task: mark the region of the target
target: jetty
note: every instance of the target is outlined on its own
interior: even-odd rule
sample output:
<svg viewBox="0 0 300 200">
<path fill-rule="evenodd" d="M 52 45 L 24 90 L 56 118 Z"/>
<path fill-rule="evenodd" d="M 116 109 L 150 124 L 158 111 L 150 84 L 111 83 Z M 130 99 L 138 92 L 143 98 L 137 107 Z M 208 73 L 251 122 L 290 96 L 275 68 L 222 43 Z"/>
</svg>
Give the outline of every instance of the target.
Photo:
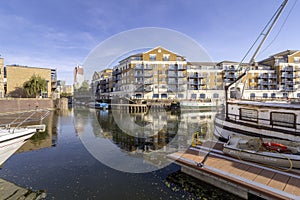
<svg viewBox="0 0 300 200">
<path fill-rule="evenodd" d="M 266 199 L 300 199 L 300 170 L 294 169 L 281 169 L 245 161 L 227 156 L 221 151 L 222 143 L 217 143 L 210 147 L 211 141 L 202 146 L 198 145 L 195 147 L 190 147 L 188 151 L 184 152 L 179 152 L 168 155 L 168 158 L 174 161 L 181 166 L 181 171 L 194 177 L 202 181 L 206 182 L 238 196 L 244 199 L 255 198 L 259 197 Z"/>
<path fill-rule="evenodd" d="M 15 184 L 10 182 L 3 179 L 0 179 L 0 198 L 2 199 L 13 200 L 18 199 L 35 200 L 42 199 L 46 198 L 46 194 L 45 191 L 35 191 L 21 187 Z"/>
</svg>

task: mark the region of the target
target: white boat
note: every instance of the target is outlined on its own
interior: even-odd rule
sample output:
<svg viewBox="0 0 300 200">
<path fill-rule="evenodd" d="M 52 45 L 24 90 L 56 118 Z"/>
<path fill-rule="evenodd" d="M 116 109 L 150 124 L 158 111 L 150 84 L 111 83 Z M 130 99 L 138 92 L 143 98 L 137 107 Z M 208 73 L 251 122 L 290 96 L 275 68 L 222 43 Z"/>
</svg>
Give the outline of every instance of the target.
<svg viewBox="0 0 300 200">
<path fill-rule="evenodd" d="M 287 99 L 279 101 L 245 100 L 242 99 L 228 100 L 228 92 L 234 91 L 238 94 L 238 90 L 237 85 L 241 85 L 238 81 L 242 81 L 244 77 L 248 72 L 251 66 L 256 65 L 254 60 L 258 52 L 279 16 L 286 5 L 288 0 L 284 0 L 284 1 L 276 12 L 272 19 L 263 30 L 264 31 L 259 35 L 263 37 L 249 63 L 249 65 L 241 75 L 233 82 L 225 86 L 225 109 L 223 113 L 216 115 L 214 122 L 215 122 L 214 135 L 218 138 L 228 140 L 231 135 L 244 135 L 288 140 L 293 141 L 300 141 L 300 103 L 292 103 Z M 238 98 L 243 98 L 243 92 L 239 95 L 232 95 Z M 234 84 L 236 85 L 235 90 L 233 90 Z"/>
<path fill-rule="evenodd" d="M 36 128 L 17 128 L 13 130 L 12 129 L 4 128 L 0 128 L 0 166 L 12 155 L 26 142 L 26 140 L 33 136 L 36 132 Z"/>
<path fill-rule="evenodd" d="M 31 110 L 27 111 L 18 112 L 10 113 L 1 113 L 1 117 L 2 121 L 5 121 L 5 118 L 9 118 L 12 116 L 14 120 L 0 125 L 0 166 L 11 156 L 30 138 L 37 132 L 45 131 L 45 125 L 41 124 L 37 125 L 24 125 L 27 123 L 31 124 L 38 121 L 41 122 L 48 114 L 50 110 Z"/>
<path fill-rule="evenodd" d="M 267 166 L 283 167 L 288 168 L 300 168 L 300 143 L 281 140 L 268 139 L 264 139 L 249 137 L 232 136 L 228 141 L 223 147 L 223 151 L 224 153 L 236 158 L 263 164 Z"/>
<path fill-rule="evenodd" d="M 271 138 L 284 139 L 292 141 L 300 141 L 300 104 L 295 104 L 278 102 L 264 102 L 250 101 L 237 100 L 233 101 L 227 101 L 227 106 L 228 112 L 224 114 L 220 114 L 216 115 L 214 122 L 215 127 L 214 134 L 217 138 L 228 139 L 232 134 L 239 135 L 245 135 L 257 137 L 267 137 Z"/>
</svg>

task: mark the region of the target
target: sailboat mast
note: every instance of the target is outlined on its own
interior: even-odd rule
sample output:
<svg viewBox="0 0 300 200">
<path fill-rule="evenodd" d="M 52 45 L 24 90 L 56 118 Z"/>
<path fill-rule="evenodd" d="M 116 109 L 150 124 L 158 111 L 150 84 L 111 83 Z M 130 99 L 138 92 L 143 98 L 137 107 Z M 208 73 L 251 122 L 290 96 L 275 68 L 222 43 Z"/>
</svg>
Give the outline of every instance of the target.
<svg viewBox="0 0 300 200">
<path fill-rule="evenodd" d="M 273 27 L 281 14 L 286 5 L 288 1 L 289 0 L 284 0 L 284 1 L 280 6 L 272 17 L 271 19 L 264 28 L 263 30 L 254 43 L 249 50 L 246 55 L 248 54 L 250 50 L 251 50 L 262 35 L 264 35 L 264 36 L 261 41 L 253 55 L 251 59 L 250 60 L 250 65 L 254 64 L 255 60 L 256 57 L 261 47 L 268 36 Z M 236 83 L 240 80 L 246 75 L 249 68 L 249 67 L 239 76 L 238 76 L 236 80 L 227 85 L 225 85 L 225 118 L 228 119 L 229 119 L 228 106 L 228 91 L 231 86 Z M 265 34 L 264 31 L 268 28 L 267 32 Z"/>
<path fill-rule="evenodd" d="M 254 64 L 255 60 L 256 57 L 261 47 L 267 38 L 270 32 L 274 26 L 279 17 L 280 16 L 288 1 L 289 0 L 285 0 L 278 9 L 272 18 L 274 18 L 271 24 L 266 33 L 264 33 L 264 32 L 268 25 L 271 21 L 269 22 L 265 28 L 264 28 L 259 37 L 263 35 L 264 36 L 261 41 L 253 55 L 251 59 L 250 58 L 250 63 L 248 64 Z"/>
</svg>

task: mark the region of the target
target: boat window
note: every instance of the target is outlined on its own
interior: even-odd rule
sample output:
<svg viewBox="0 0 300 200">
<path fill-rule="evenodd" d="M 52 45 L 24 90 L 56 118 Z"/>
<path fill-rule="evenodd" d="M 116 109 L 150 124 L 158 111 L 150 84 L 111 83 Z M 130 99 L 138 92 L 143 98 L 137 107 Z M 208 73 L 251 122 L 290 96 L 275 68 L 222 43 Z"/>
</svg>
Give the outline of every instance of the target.
<svg viewBox="0 0 300 200">
<path fill-rule="evenodd" d="M 294 113 L 289 113 L 275 112 L 271 112 L 270 117 L 271 121 L 271 125 L 274 125 L 288 127 L 295 128 L 296 126 L 296 117 Z"/>
<path fill-rule="evenodd" d="M 300 93 L 297 93 L 297 97 L 300 98 Z"/>
<path fill-rule="evenodd" d="M 263 93 L 263 98 L 268 98 L 268 94 L 267 93 Z"/>
<path fill-rule="evenodd" d="M 271 98 L 276 98 L 276 94 L 275 93 L 271 93 Z"/>
<path fill-rule="evenodd" d="M 283 93 L 283 98 L 287 98 L 288 96 L 288 94 L 287 93 Z"/>
<path fill-rule="evenodd" d="M 251 93 L 250 96 L 250 98 L 255 98 L 255 93 Z"/>
<path fill-rule="evenodd" d="M 218 93 L 214 93 L 213 96 L 213 98 L 219 98 L 219 94 Z"/>
<path fill-rule="evenodd" d="M 184 95 L 182 94 L 178 94 L 178 98 L 184 98 Z"/>
<path fill-rule="evenodd" d="M 201 99 L 205 99 L 206 95 L 203 93 L 201 93 L 200 96 Z"/>
<path fill-rule="evenodd" d="M 197 95 L 195 94 L 191 94 L 191 98 L 194 99 L 198 98 L 197 97 Z"/>
<path fill-rule="evenodd" d="M 258 121 L 258 114 L 257 110 L 251 109 L 240 108 L 240 114 L 239 112 L 240 116 L 239 114 L 240 120 L 242 120 L 256 122 Z"/>
</svg>

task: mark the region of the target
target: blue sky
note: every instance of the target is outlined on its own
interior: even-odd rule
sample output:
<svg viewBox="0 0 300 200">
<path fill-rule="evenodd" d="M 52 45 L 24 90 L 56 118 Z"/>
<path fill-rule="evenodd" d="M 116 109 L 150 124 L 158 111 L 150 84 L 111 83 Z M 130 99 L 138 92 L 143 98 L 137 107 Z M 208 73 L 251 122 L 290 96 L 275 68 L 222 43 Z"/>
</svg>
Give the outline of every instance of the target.
<svg viewBox="0 0 300 200">
<path fill-rule="evenodd" d="M 0 54 L 4 59 L 5 64 L 17 64 L 38 67 L 49 67 L 58 69 L 58 78 L 67 80 L 69 84 L 73 84 L 73 69 L 78 64 L 82 64 L 91 51 L 101 42 L 118 33 L 132 29 L 146 27 L 157 27 L 171 29 L 182 33 L 192 38 L 204 48 L 214 61 L 231 60 L 240 61 L 267 22 L 283 0 L 176 0 L 89 0 L 85 1 L 77 0 L 14 0 L 0 2 Z M 276 37 L 275 41 L 264 51 L 258 57 L 258 61 L 280 51 L 288 49 L 300 49 L 300 28 L 299 24 L 300 14 L 300 3 L 298 2 L 295 6 L 279 35 L 276 35 L 296 0 L 290 0 L 283 14 L 266 42 L 265 47 Z"/>
</svg>

